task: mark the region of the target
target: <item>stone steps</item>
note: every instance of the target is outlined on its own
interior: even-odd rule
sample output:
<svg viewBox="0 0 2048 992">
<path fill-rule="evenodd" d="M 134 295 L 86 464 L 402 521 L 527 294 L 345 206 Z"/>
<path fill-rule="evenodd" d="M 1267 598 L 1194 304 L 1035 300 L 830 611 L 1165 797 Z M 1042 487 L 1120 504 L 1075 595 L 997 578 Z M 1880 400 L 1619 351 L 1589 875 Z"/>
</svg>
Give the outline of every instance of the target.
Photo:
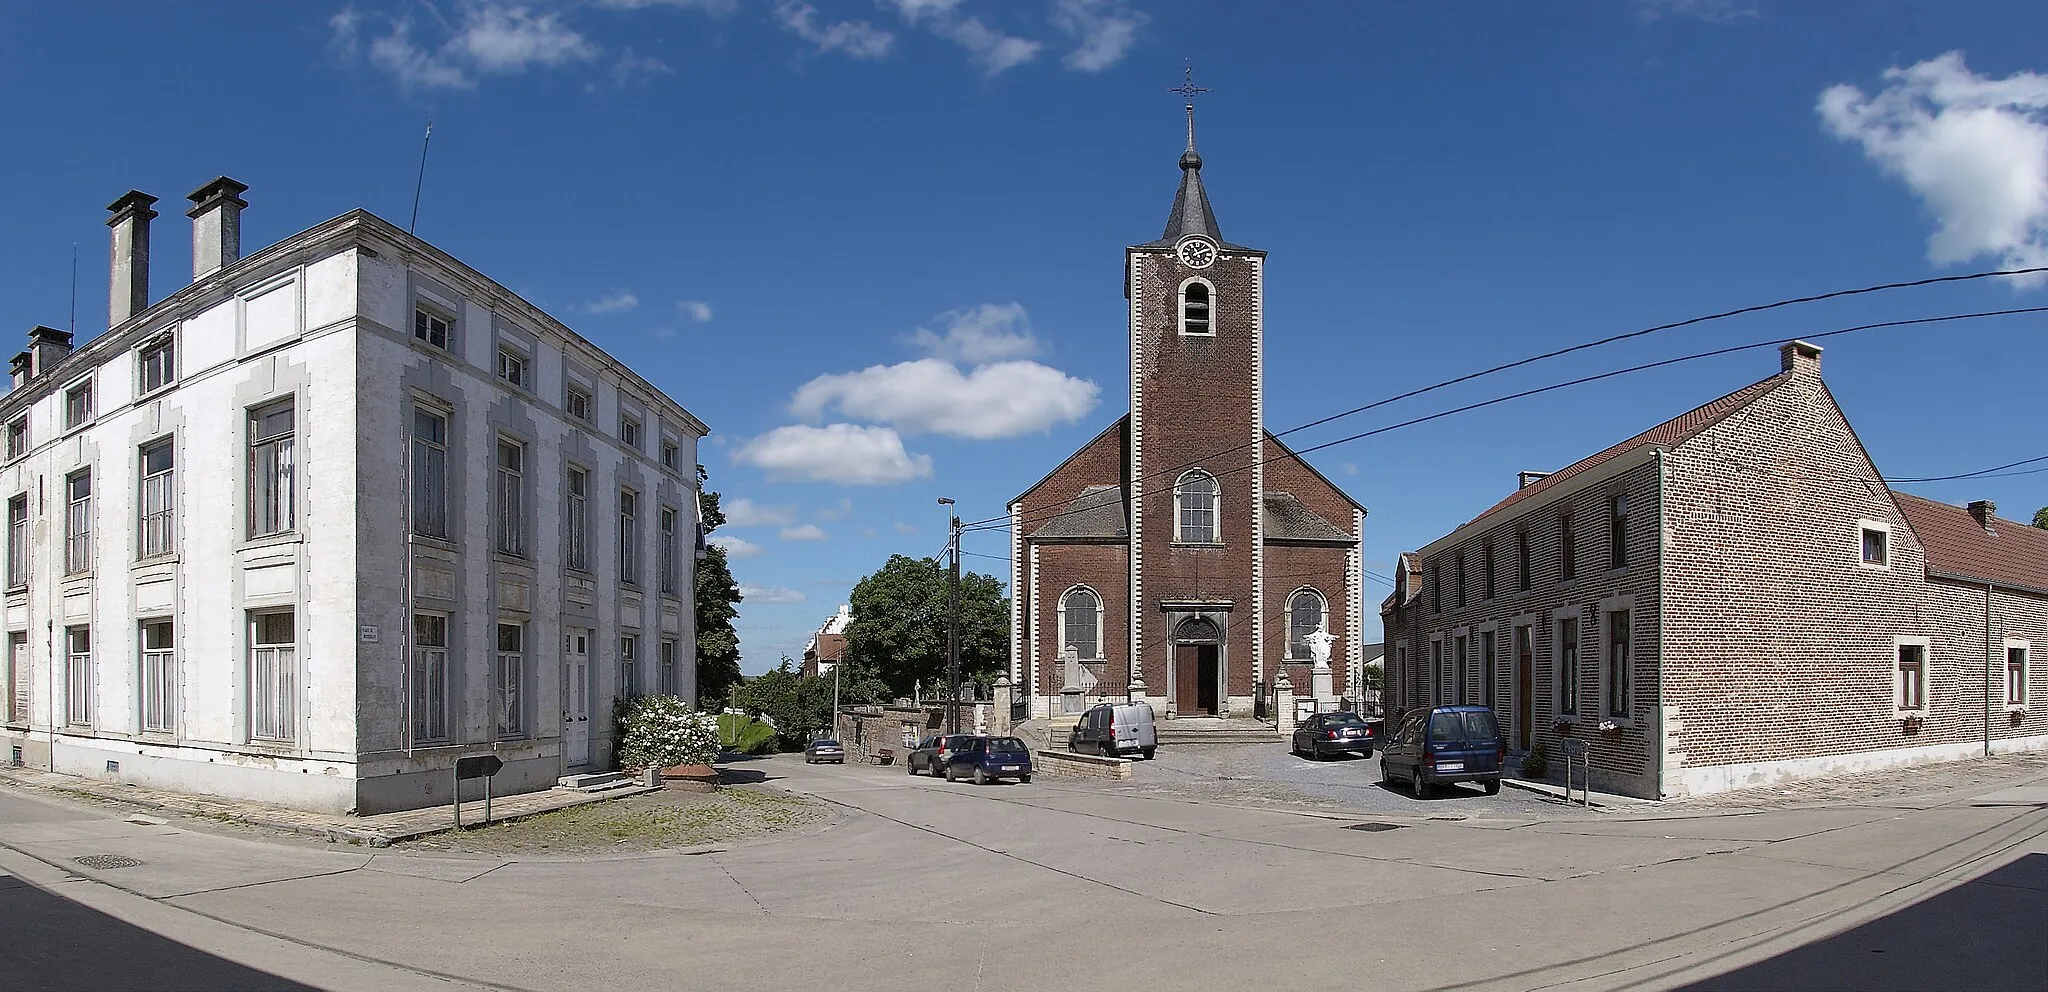
<svg viewBox="0 0 2048 992">
<path fill-rule="evenodd" d="M 619 771 L 568 775 L 558 780 L 559 786 L 587 793 L 594 793 L 632 786 L 637 784 Z"/>
<path fill-rule="evenodd" d="M 1250 720 L 1238 721 L 1205 720 L 1198 724 L 1175 726 L 1178 721 L 1162 720 L 1155 724 L 1158 740 L 1161 745 L 1174 744 L 1247 744 L 1280 742 L 1284 739 L 1275 728 L 1262 722 Z"/>
</svg>

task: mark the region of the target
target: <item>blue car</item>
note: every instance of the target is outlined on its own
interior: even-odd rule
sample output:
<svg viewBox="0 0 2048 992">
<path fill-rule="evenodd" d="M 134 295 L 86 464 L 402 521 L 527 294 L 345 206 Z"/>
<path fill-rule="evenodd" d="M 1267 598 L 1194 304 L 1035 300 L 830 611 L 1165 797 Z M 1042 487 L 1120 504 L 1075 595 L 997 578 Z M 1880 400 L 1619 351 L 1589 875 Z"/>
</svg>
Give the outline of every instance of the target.
<svg viewBox="0 0 2048 992">
<path fill-rule="evenodd" d="M 1409 711 L 1382 744 L 1381 774 L 1383 783 L 1408 782 L 1418 799 L 1429 796 L 1435 786 L 1463 782 L 1480 782 L 1488 795 L 1498 794 L 1506 747 L 1495 715 L 1489 707 L 1474 705 L 1452 705 Z"/>
<path fill-rule="evenodd" d="M 997 779 L 1012 779 L 1024 783 L 1030 783 L 1033 769 L 1030 751 L 1019 738 L 1011 736 L 973 737 L 969 743 L 947 754 L 944 774 L 948 781 L 958 781 L 961 776 L 970 776 L 976 784 L 984 784 Z"/>
</svg>

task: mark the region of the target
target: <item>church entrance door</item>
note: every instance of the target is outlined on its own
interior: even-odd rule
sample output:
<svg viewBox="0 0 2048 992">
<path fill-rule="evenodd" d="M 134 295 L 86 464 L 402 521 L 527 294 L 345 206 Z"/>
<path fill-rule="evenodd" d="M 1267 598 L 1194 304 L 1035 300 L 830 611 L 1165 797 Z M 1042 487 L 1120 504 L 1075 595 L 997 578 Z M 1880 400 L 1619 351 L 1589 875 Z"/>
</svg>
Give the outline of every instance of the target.
<svg viewBox="0 0 2048 992">
<path fill-rule="evenodd" d="M 1176 690 L 1176 712 L 1183 715 L 1197 715 L 1212 716 L 1220 712 L 1220 647 L 1215 644 L 1178 644 L 1176 648 L 1175 686 Z"/>
</svg>

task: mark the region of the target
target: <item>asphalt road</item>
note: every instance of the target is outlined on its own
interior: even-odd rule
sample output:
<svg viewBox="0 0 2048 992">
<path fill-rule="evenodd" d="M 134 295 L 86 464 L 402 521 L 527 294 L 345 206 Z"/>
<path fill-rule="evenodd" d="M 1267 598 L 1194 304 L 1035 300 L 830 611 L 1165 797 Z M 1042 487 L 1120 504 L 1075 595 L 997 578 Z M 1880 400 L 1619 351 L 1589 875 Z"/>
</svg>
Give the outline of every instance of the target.
<svg viewBox="0 0 2048 992">
<path fill-rule="evenodd" d="M 1330 806 L 1367 813 L 1417 813 L 1446 816 L 1491 817 L 1569 817 L 1580 815 L 1575 807 L 1509 787 L 1490 797 L 1477 785 L 1461 784 L 1438 789 L 1429 799 L 1418 799 L 1408 787 L 1381 783 L 1379 754 L 1368 759 L 1347 757 L 1312 760 L 1291 754 L 1284 743 L 1250 745 L 1175 745 L 1159 748 L 1155 760 L 1136 762 L 1130 791 L 1142 794 L 1174 794 L 1220 802 L 1257 802 L 1311 806 Z"/>
<path fill-rule="evenodd" d="M 806 766 L 793 757 L 749 763 L 769 784 L 829 801 L 842 817 L 826 831 L 703 854 L 520 860 L 410 856 L 344 846 L 311 850 L 168 824 L 130 823 L 121 813 L 0 789 L 0 869 L 27 886 L 5 903 L 45 920 L 0 943 L 0 988 L 71 987 L 604 990 L 778 988 L 991 990 L 1084 987 L 1235 989 L 1341 982 L 1353 989 L 2041 989 L 2048 947 L 2035 932 L 2048 913 L 2048 776 L 1935 795 L 1735 815 L 1633 816 L 1593 813 L 1432 819 L 1442 802 L 1372 814 L 1206 800 L 1049 779 L 981 787 L 906 776 L 897 768 Z M 119 869 L 88 869 L 76 857 L 115 854 L 141 863 Z"/>
</svg>

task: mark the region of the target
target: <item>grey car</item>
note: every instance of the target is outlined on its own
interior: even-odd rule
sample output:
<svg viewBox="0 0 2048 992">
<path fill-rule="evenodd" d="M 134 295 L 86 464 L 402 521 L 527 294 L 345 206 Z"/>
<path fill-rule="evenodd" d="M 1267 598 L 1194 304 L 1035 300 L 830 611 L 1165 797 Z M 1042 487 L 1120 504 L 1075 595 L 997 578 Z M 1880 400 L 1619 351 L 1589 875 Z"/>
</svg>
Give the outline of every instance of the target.
<svg viewBox="0 0 2048 992">
<path fill-rule="evenodd" d="M 807 744 L 804 752 L 806 763 L 814 764 L 824 762 L 844 764 L 845 750 L 839 741 L 832 739 L 817 739 Z"/>
<path fill-rule="evenodd" d="M 905 765 L 908 774 L 915 775 L 922 771 L 935 777 L 942 777 L 945 773 L 946 763 L 951 754 L 964 748 L 976 738 L 970 734 L 942 734 L 928 737 L 906 756 Z"/>
<path fill-rule="evenodd" d="M 1370 758 L 1378 744 L 1376 728 L 1353 712 L 1336 711 L 1314 714 L 1303 721 L 1295 730 L 1291 739 L 1292 753 L 1314 759 L 1320 759 L 1330 755 L 1349 755 Z"/>
</svg>

